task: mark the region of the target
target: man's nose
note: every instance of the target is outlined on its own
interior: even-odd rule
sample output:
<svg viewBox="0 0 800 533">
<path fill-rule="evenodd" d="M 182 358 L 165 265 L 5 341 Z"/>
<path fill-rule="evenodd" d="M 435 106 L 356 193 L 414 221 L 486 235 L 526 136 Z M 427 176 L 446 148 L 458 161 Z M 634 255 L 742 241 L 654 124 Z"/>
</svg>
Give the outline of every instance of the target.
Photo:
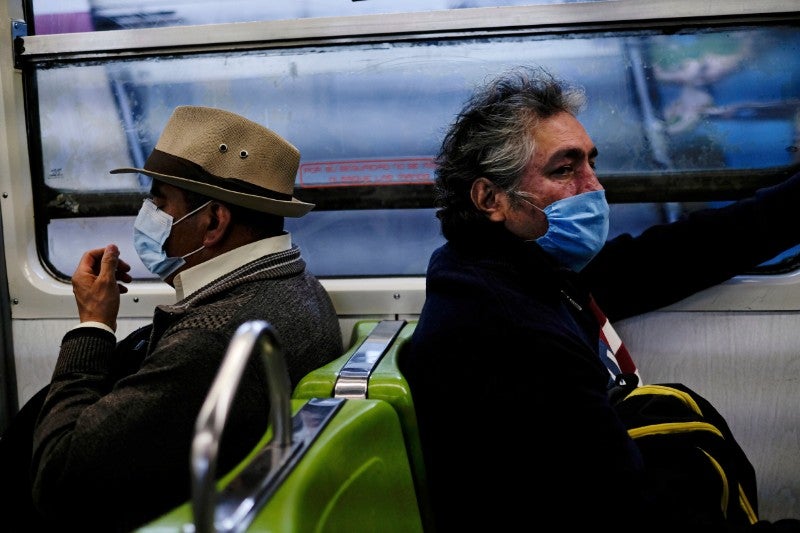
<svg viewBox="0 0 800 533">
<path fill-rule="evenodd" d="M 598 178 L 594 168 L 587 163 L 582 171 L 581 186 L 581 192 L 590 192 L 604 189 Z"/>
</svg>

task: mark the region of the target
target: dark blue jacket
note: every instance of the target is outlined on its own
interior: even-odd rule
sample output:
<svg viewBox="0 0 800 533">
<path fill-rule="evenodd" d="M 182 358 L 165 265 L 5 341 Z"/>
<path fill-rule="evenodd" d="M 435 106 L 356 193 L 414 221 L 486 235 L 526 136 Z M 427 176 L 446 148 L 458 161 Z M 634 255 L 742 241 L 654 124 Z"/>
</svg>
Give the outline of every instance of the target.
<svg viewBox="0 0 800 533">
<path fill-rule="evenodd" d="M 538 245 L 517 238 L 494 223 L 466 238 L 450 241 L 432 253 L 427 273 L 427 296 L 415 331 L 401 358 L 401 368 L 412 389 L 437 525 L 440 531 L 528 529 L 555 517 L 562 526 L 595 528 L 602 523 L 614 524 L 613 530 L 640 530 L 650 504 L 642 479 L 642 458 L 610 405 L 607 393 L 608 372 L 598 358 L 598 323 L 587 307 L 589 291 L 612 321 L 668 305 L 755 266 L 800 242 L 800 225 L 795 214 L 800 201 L 800 173 L 780 185 L 759 191 L 755 197 L 718 209 L 698 211 L 678 222 L 653 227 L 639 236 L 622 235 L 610 241 L 580 275 L 558 267 Z"/>
</svg>

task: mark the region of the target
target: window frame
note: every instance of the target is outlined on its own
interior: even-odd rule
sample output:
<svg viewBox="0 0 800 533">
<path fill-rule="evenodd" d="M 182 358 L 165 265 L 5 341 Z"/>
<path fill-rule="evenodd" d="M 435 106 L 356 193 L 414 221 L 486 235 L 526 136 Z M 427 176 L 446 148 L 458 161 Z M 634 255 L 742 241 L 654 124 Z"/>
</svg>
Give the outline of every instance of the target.
<svg viewBox="0 0 800 533">
<path fill-rule="evenodd" d="M 53 194 L 44 184 L 34 72 L 39 66 L 94 61 L 112 61 L 136 58 L 272 49 L 349 45 L 363 43 L 410 42 L 431 39 L 461 39 L 475 37 L 524 35 L 563 36 L 594 34 L 601 32 L 674 31 L 754 25 L 799 25 L 800 15 L 795 2 L 787 0 L 765 0 L 758 2 L 735 0 L 716 0 L 699 5 L 693 0 L 612 0 L 596 2 L 465 9 L 425 12 L 286 20 L 45 35 L 21 35 L 15 38 L 15 65 L 22 73 L 31 175 L 33 187 L 37 246 L 46 245 L 45 226 L 49 218 L 136 214 L 142 195 L 125 193 L 80 194 L 78 212 L 52 202 Z M 670 171 L 669 175 L 661 171 L 600 176 L 611 203 L 702 201 L 715 192 L 715 200 L 733 200 L 748 195 L 758 188 L 781 181 L 799 169 L 795 166 L 758 170 Z M 352 204 L 353 197 L 366 199 L 356 207 L 366 209 L 382 204 L 386 189 L 372 186 L 348 186 L 336 194 L 304 189 L 302 197 L 323 209 Z M 410 205 L 432 197 L 429 185 L 400 185 Z M 413 302 L 403 310 L 414 310 L 422 297 L 417 283 Z M 719 197 L 720 183 L 728 190 L 728 197 Z M 50 272 L 57 280 L 66 281 L 59 274 Z M 328 284 L 334 287 L 338 282 L 331 279 Z"/>
</svg>

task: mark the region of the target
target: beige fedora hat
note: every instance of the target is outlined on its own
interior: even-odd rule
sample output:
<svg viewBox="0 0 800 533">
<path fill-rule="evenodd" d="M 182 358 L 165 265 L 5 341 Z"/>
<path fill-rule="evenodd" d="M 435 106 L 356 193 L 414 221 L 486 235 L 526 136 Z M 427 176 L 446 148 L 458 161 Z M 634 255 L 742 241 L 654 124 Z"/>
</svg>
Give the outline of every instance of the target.
<svg viewBox="0 0 800 533">
<path fill-rule="evenodd" d="M 155 147 L 141 169 L 129 167 L 112 169 L 111 173 L 142 173 L 169 184 L 236 205 L 285 217 L 300 217 L 308 213 L 315 205 L 293 198 L 295 180 L 300 158 L 299 150 L 274 132 L 237 114 L 216 108 L 197 106 L 179 106 L 174 110 Z"/>
</svg>

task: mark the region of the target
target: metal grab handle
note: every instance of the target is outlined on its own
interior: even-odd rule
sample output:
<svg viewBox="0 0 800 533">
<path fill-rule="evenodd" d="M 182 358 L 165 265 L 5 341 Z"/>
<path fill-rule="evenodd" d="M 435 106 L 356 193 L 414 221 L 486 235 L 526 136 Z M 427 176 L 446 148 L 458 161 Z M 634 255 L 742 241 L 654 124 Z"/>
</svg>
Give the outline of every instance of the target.
<svg viewBox="0 0 800 533">
<path fill-rule="evenodd" d="M 334 397 L 341 398 L 366 399 L 367 395 L 370 376 L 407 322 L 402 320 L 383 320 L 376 325 L 365 340 L 346 362 L 339 372 L 334 388 Z"/>
<path fill-rule="evenodd" d="M 196 424 L 191 453 L 192 475 L 192 507 L 196 533 L 211 533 L 215 531 L 216 485 L 216 470 L 219 444 L 225 424 L 245 367 L 254 351 L 258 349 L 263 361 L 269 391 L 270 409 L 269 417 L 273 433 L 273 441 L 281 449 L 288 448 L 292 442 L 290 383 L 281 343 L 273 326 L 265 321 L 256 320 L 243 323 L 235 332 L 216 377 L 201 409 Z"/>
</svg>

